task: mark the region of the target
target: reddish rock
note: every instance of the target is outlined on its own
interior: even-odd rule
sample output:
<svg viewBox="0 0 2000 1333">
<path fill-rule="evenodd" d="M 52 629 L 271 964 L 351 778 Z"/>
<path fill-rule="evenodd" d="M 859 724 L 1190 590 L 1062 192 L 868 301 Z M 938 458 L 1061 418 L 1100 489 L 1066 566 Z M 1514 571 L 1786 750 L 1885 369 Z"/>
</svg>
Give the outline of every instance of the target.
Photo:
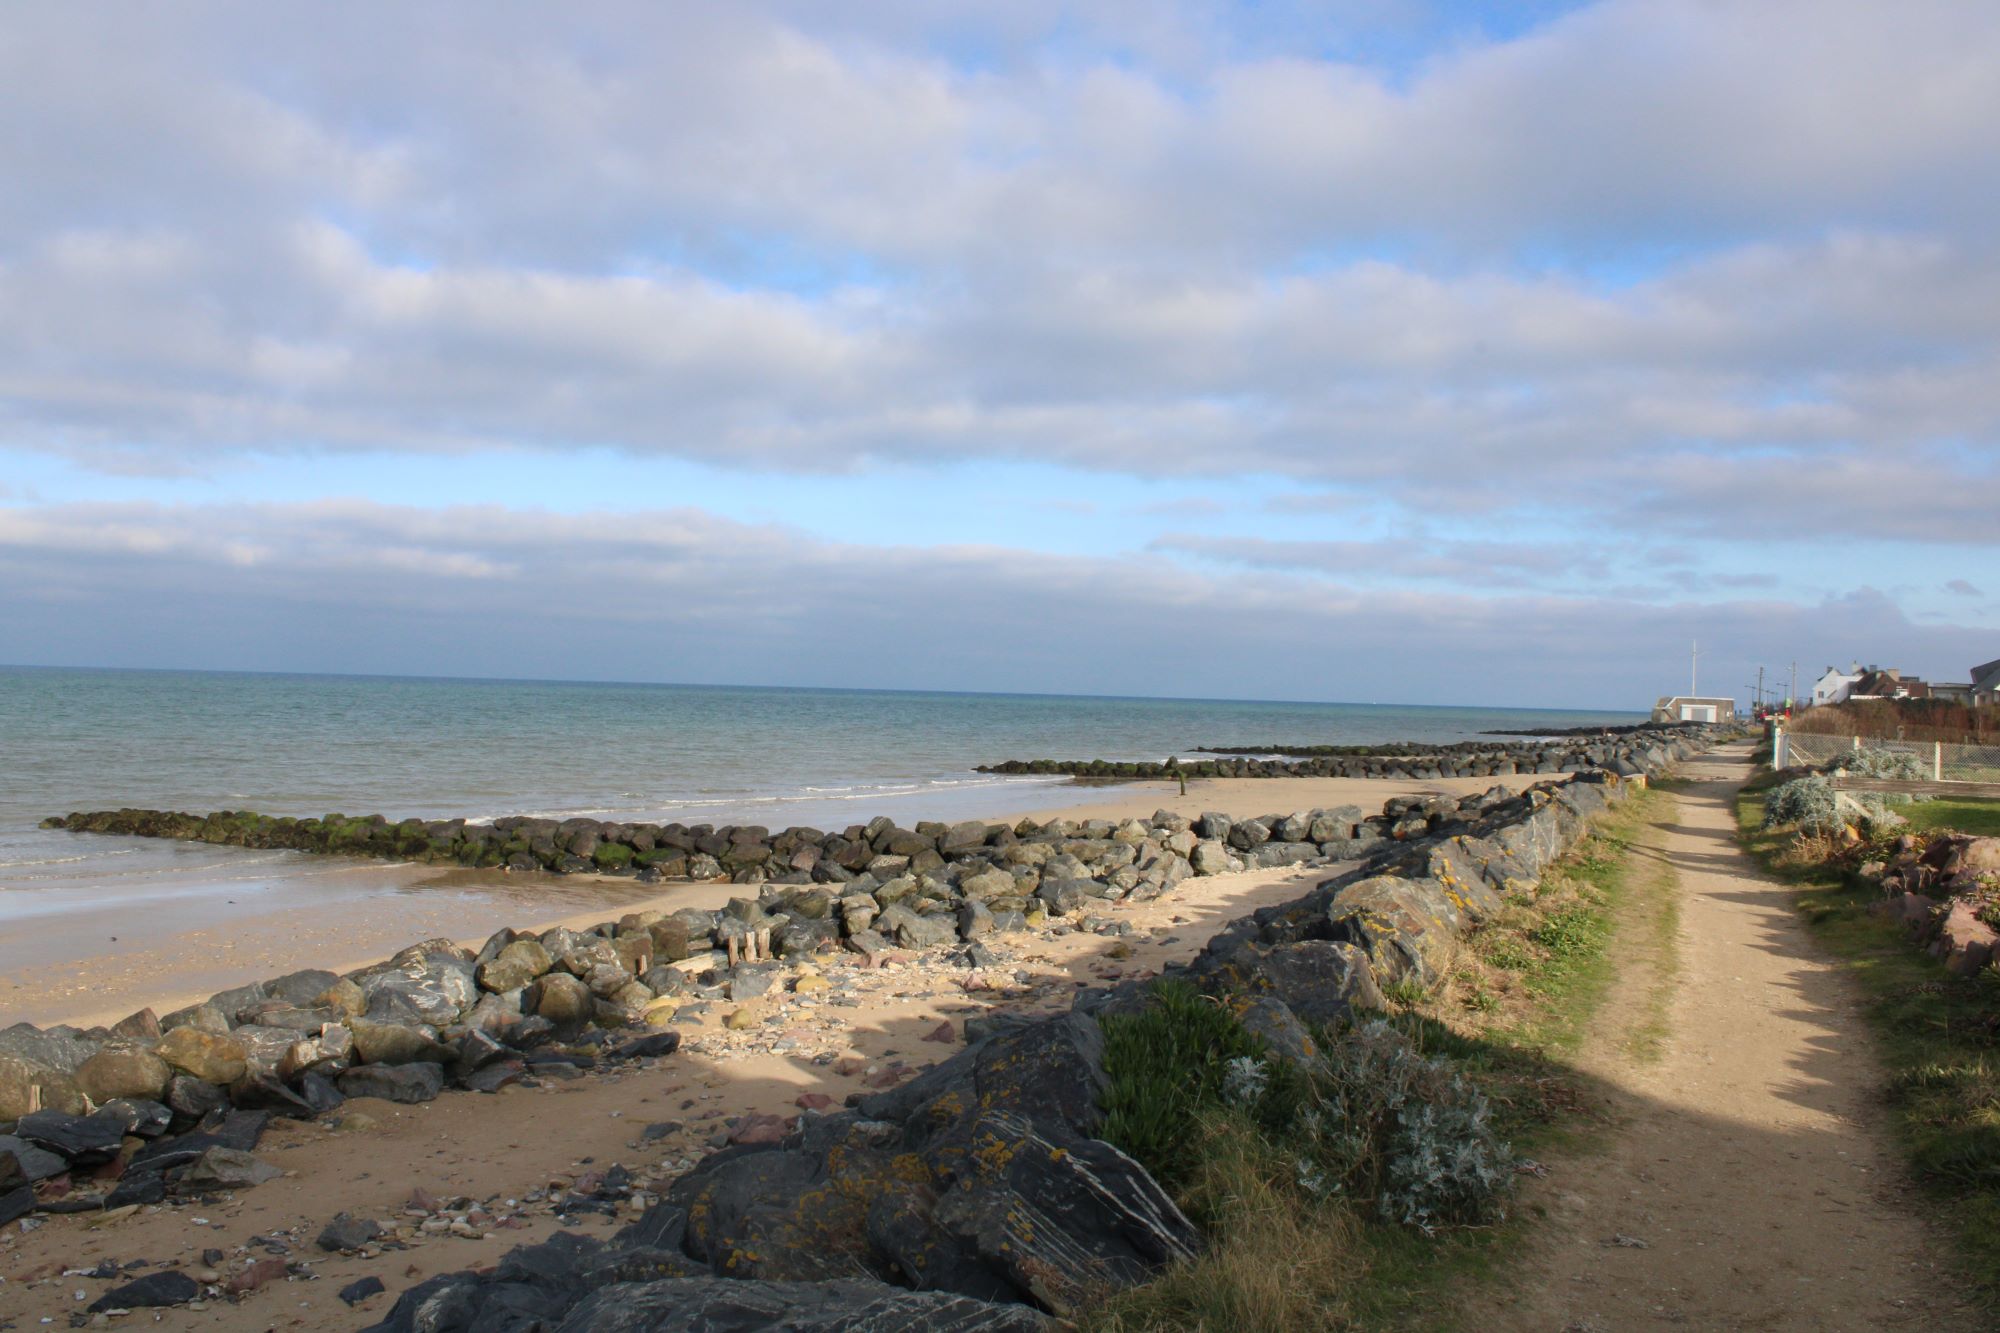
<svg viewBox="0 0 2000 1333">
<path fill-rule="evenodd" d="M 924 1036 L 923 1040 L 932 1042 L 953 1043 L 957 1042 L 957 1034 L 952 1022 L 946 1021 Z"/>
<path fill-rule="evenodd" d="M 783 1140 L 790 1131 L 791 1122 L 775 1115 L 763 1114 L 750 1114 L 739 1119 L 730 1130 L 726 1140 L 732 1145 L 752 1145 L 775 1144 Z"/>
<path fill-rule="evenodd" d="M 288 1275 L 287 1261 L 276 1257 L 268 1257 L 256 1261 L 248 1267 L 228 1277 L 223 1285 L 231 1295 L 240 1295 L 255 1291 L 270 1283 L 285 1280 Z"/>
<path fill-rule="evenodd" d="M 1899 899 L 1891 900 L 1887 905 L 1891 916 L 1913 930 L 1920 931 L 1926 929 L 1933 921 L 1938 904 L 1935 899 L 1921 894 L 1906 892 Z"/>
<path fill-rule="evenodd" d="M 794 1104 L 803 1109 L 818 1111 L 823 1111 L 831 1107 L 834 1103 L 832 1098 L 824 1093 L 814 1092 L 806 1092 L 799 1095 L 795 1100 Z"/>
<path fill-rule="evenodd" d="M 1953 904 L 1941 927 L 1931 952 L 1944 960 L 1948 972 L 1956 976 L 1972 976 L 1993 959 L 2000 944 L 2000 933 L 1979 919 L 1975 905 L 1969 901 L 1960 901 Z"/>
</svg>

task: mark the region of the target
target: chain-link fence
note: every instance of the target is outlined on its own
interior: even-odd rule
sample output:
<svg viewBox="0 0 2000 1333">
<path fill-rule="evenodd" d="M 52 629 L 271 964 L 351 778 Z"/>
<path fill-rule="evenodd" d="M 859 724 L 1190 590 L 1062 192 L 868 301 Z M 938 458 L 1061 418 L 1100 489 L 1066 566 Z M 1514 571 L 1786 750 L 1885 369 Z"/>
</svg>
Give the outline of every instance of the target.
<svg viewBox="0 0 2000 1333">
<path fill-rule="evenodd" d="M 1777 767 L 1809 766 L 1822 767 L 1844 757 L 1868 754 L 1884 759 L 1891 755 L 1911 757 L 1894 765 L 1901 773 L 1923 781 L 2000 783 L 2000 746 L 1899 740 L 1781 731 Z"/>
</svg>

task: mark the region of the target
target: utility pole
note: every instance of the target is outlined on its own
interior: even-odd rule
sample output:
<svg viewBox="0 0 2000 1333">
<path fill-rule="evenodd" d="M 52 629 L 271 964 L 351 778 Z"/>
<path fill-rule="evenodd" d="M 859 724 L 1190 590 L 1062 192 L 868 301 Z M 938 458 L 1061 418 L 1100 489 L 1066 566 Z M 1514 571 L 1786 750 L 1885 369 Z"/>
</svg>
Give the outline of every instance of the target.
<svg viewBox="0 0 2000 1333">
<path fill-rule="evenodd" d="M 1788 707 L 1796 708 L 1797 700 L 1797 663 L 1795 659 L 1791 664 L 1791 677 L 1790 688 L 1787 700 Z"/>
<path fill-rule="evenodd" d="M 1691 644 L 1691 671 L 1690 698 L 1698 697 L 1698 640 L 1693 640 Z"/>
<path fill-rule="evenodd" d="M 1763 691 L 1763 683 L 1766 669 L 1760 666 L 1755 691 L 1755 707 L 1761 711 Z"/>
</svg>

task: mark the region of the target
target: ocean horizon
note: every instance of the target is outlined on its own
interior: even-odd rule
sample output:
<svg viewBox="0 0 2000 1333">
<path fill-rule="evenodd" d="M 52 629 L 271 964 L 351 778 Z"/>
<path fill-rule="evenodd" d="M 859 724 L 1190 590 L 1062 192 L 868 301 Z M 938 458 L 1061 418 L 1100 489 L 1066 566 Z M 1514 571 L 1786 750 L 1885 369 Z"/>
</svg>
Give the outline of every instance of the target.
<svg viewBox="0 0 2000 1333">
<path fill-rule="evenodd" d="M 274 815 L 367 814 L 484 820 L 510 815 L 838 828 L 883 814 L 901 821 L 1002 816 L 1064 803 L 1068 779 L 975 774 L 975 765 L 1019 758 L 1165 759 L 1203 746 L 1463 741 L 1495 728 L 1532 730 L 1638 721 L 1643 713 L 1422 704 L 1381 704 L 797 687 L 0 665 L 0 922 L 50 921 L 142 902 L 188 910 L 301 888 L 362 896 L 404 887 L 409 877 L 380 867 L 278 853 L 83 836 L 37 828 L 42 819 L 74 810 L 135 806 L 193 810 L 246 809 Z"/>
</svg>

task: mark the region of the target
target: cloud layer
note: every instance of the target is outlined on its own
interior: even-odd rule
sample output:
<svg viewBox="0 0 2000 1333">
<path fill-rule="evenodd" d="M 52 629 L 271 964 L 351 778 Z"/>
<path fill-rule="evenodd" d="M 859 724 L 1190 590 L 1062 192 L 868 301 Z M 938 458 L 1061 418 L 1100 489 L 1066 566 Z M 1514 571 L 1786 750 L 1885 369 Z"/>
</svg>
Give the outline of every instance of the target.
<svg viewBox="0 0 2000 1333">
<path fill-rule="evenodd" d="M 1642 606 L 1613 597 L 1476 596 L 1454 591 L 1378 594 L 1286 570 L 1193 572 L 1163 558 L 1058 557 L 981 547 L 898 547 L 828 542 L 779 527 L 741 525 L 694 509 L 572 516 L 490 507 L 427 508 L 327 502 L 238 508 L 101 505 L 0 512 L 0 621 L 26 660 L 316 670 L 335 654 L 349 670 L 419 673 L 441 660 L 475 662 L 489 675 L 977 689 L 1450 703 L 1471 700 L 1556 707 L 1633 707 L 1635 681 L 1675 688 L 1692 636 L 1756 660 L 1833 658 L 1849 642 L 1896 642 L 1922 663 L 1970 663 L 1991 641 L 1967 630 L 1912 625 L 1891 599 L 1871 590 L 1811 608 L 1755 599 Z M 1742 693 L 1742 682 L 1711 677 L 1708 688 Z"/>
<path fill-rule="evenodd" d="M 1655 0 L 1501 9 L 1469 26 L 1421 5 L 1239 7 L 1197 3 L 925 5 L 357 4 L 330 10 L 232 1 L 118 11 L 42 6 L 0 32 L 0 99 L 19 132 L 1 138 L 0 307 L 0 454 L 75 476 L 227 477 L 272 456 L 325 460 L 328 495 L 366 494 L 400 528 L 433 524 L 450 550 L 355 534 L 361 511 L 272 500 L 244 481 L 205 519 L 237 545 L 226 558 L 172 506 L 133 512 L 38 500 L 32 483 L 0 478 L 0 506 L 29 604 L 49 606 L 89 570 L 191 560 L 279 605 L 308 605 L 328 569 L 483 588 L 531 577 L 568 540 L 612 577 L 707 579 L 715 606 L 756 569 L 779 597 L 786 569 L 864 569 L 876 588 L 923 587 L 938 568 L 1005 572 L 1012 597 L 1110 580 L 1145 605 L 1283 586 L 1337 624 L 1457 625 L 1466 634 L 1543 615 L 1664 624 L 1683 600 L 1727 619 L 1746 589 L 1788 599 L 1741 611 L 1743 632 L 1825 613 L 1824 596 L 1920 582 L 1938 614 L 1997 623 L 1970 570 L 1908 571 L 2000 543 L 2000 232 L 2000 12 L 1958 3 L 1783 0 L 1731 5 Z M 559 488 L 563 458 L 585 449 L 770 475 L 1033 464 L 1099 480 L 1187 478 L 1226 498 L 1246 475 L 1270 480 L 1285 531 L 1245 532 L 1186 498 L 1160 503 L 1152 537 L 1100 569 L 1011 545 L 896 562 L 891 546 L 808 537 L 801 521 L 723 541 L 697 494 L 621 555 L 522 509 L 487 518 L 548 543 L 540 554 L 495 541 L 465 511 L 392 509 L 396 458 L 530 459 Z M 1715 553 L 1749 540 L 1825 575 L 1814 585 Z M 1695 553 L 1673 577 L 1633 568 L 1631 553 L 1673 546 Z M 1895 655 L 1894 643 L 1832 647 L 1826 656 Z M 1022 672 L 1056 670 L 1023 647 Z"/>
</svg>

